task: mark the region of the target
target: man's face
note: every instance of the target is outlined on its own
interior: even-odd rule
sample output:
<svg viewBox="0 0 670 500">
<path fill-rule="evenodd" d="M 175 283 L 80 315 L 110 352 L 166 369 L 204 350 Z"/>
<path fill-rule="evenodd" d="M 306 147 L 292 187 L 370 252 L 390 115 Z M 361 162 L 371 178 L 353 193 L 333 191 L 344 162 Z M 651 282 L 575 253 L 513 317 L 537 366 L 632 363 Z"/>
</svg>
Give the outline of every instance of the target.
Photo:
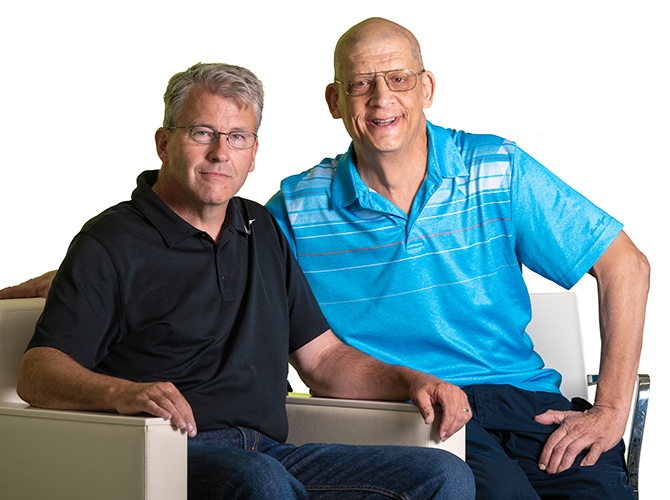
<svg viewBox="0 0 670 500">
<path fill-rule="evenodd" d="M 415 147 L 415 138 L 424 136 L 425 127 L 423 109 L 431 105 L 434 85 L 432 73 L 427 72 L 419 76 L 415 89 L 404 92 L 394 92 L 386 84 L 382 75 L 376 75 L 374 88 L 368 95 L 354 96 L 347 95 L 343 84 L 330 84 L 326 90 L 326 98 L 333 118 L 341 118 L 354 143 L 358 155 L 401 152 L 408 148 Z M 422 70 L 412 56 L 409 46 L 405 40 L 399 37 L 382 41 L 362 42 L 352 47 L 347 53 L 341 74 L 337 75 L 338 80 L 344 81 L 350 75 L 381 72 L 400 69 L 411 69 L 418 73 Z"/>
<path fill-rule="evenodd" d="M 160 175 L 160 180 L 171 204 L 180 211 L 185 210 L 198 212 L 209 208 L 226 207 L 229 200 L 237 193 L 244 183 L 249 172 L 253 171 L 258 142 L 250 149 L 232 149 L 226 140 L 226 136 L 222 134 L 217 142 L 210 144 L 200 144 L 189 138 L 189 128 L 178 128 L 171 131 L 161 128 L 156 133 L 157 152 L 163 163 Z M 176 125 L 180 127 L 196 125 L 205 125 L 219 132 L 256 132 L 256 119 L 252 108 L 246 109 L 235 100 L 221 97 L 195 88 L 190 92 Z"/>
</svg>

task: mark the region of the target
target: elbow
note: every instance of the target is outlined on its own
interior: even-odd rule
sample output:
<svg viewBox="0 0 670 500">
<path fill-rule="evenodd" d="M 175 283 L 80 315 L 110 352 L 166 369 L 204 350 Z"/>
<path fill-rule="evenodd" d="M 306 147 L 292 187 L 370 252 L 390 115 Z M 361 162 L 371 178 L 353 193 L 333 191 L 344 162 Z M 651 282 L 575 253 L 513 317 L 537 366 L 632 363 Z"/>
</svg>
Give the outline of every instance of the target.
<svg viewBox="0 0 670 500">
<path fill-rule="evenodd" d="M 650 287 L 651 271 L 650 263 L 645 255 L 639 249 L 631 259 L 630 270 L 632 276 L 636 276 L 641 287 L 648 293 Z"/>
<path fill-rule="evenodd" d="M 600 284 L 610 285 L 618 290 L 625 290 L 638 296 L 647 296 L 650 286 L 650 279 L 651 271 L 650 264 L 645 254 L 639 250 L 626 234 L 622 232 L 591 269 L 589 273 L 595 277 Z"/>
<path fill-rule="evenodd" d="M 25 355 L 21 362 L 17 376 L 16 391 L 20 399 L 33 406 L 36 406 L 35 401 L 35 394 L 34 385 L 31 381 L 31 378 L 27 372 L 25 364 Z"/>
<path fill-rule="evenodd" d="M 641 254 L 642 257 L 644 262 L 644 270 L 646 278 L 647 286 L 648 288 L 650 283 L 651 269 L 650 264 L 645 255 Z"/>
<path fill-rule="evenodd" d="M 33 403 L 34 398 L 33 391 L 31 388 L 31 385 L 25 376 L 19 371 L 17 379 L 16 388 L 16 392 L 20 399 L 31 405 L 35 405 Z"/>
<path fill-rule="evenodd" d="M 40 379 L 35 368 L 35 349 L 31 349 L 26 352 L 21 360 L 17 374 L 16 391 L 19 398 L 32 406 L 40 406 L 39 400 L 40 400 L 39 386 L 38 382 Z"/>
</svg>

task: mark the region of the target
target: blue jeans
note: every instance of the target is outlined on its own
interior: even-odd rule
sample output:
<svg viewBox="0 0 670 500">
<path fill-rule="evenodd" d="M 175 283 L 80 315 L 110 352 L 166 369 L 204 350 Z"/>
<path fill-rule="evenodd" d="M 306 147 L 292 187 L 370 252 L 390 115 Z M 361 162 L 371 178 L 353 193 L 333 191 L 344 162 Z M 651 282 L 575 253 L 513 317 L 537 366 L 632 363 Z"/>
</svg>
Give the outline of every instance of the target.
<svg viewBox="0 0 670 500">
<path fill-rule="evenodd" d="M 188 495 L 190 500 L 225 499 L 281 500 L 314 498 L 319 499 L 368 499 L 383 498 L 424 500 L 432 498 L 462 500 L 474 498 L 474 480 L 468 466 L 457 457 L 443 450 L 428 448 L 393 446 L 360 446 L 316 443 L 299 446 L 281 443 L 248 428 L 236 427 L 202 432 L 188 442 Z"/>
<path fill-rule="evenodd" d="M 549 409 L 562 410 L 580 410 L 560 394 L 541 392 L 529 392 L 506 385 L 479 385 L 462 388 L 468 396 L 472 411 L 472 418 L 466 426 L 466 460 L 474 473 L 478 499 L 526 499 L 551 498 L 588 500 L 622 500 L 635 498 L 629 482 L 624 457 L 624 446 L 622 442 L 601 456 L 594 466 L 578 466 L 585 453 L 578 455 L 573 466 L 562 473 L 550 474 L 538 468 L 539 455 L 547 439 L 557 426 L 545 426 L 534 421 L 533 417 Z"/>
</svg>

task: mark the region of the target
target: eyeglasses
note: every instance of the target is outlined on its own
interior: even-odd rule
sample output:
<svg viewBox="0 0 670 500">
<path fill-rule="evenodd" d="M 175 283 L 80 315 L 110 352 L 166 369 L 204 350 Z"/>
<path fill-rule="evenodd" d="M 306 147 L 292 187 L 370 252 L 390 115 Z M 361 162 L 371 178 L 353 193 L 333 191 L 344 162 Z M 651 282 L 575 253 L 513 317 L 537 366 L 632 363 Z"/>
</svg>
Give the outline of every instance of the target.
<svg viewBox="0 0 670 500">
<path fill-rule="evenodd" d="M 410 69 L 399 69 L 382 72 L 357 74 L 347 77 L 344 81 L 334 80 L 335 84 L 340 84 L 344 86 L 345 93 L 350 96 L 361 96 L 369 94 L 375 88 L 378 75 L 382 76 L 388 87 L 391 91 L 398 92 L 406 92 L 414 89 L 418 81 L 418 77 L 426 71 L 425 68 L 418 73 Z"/>
<path fill-rule="evenodd" d="M 221 136 L 225 136 L 226 141 L 231 148 L 236 149 L 247 149 L 251 148 L 256 144 L 257 136 L 255 133 L 244 131 L 235 131 L 227 133 L 218 131 L 209 126 L 201 125 L 195 125 L 191 126 L 174 126 L 167 129 L 171 132 L 176 129 L 188 129 L 190 139 L 199 144 L 203 144 L 208 145 L 213 144 L 219 141 Z"/>
</svg>

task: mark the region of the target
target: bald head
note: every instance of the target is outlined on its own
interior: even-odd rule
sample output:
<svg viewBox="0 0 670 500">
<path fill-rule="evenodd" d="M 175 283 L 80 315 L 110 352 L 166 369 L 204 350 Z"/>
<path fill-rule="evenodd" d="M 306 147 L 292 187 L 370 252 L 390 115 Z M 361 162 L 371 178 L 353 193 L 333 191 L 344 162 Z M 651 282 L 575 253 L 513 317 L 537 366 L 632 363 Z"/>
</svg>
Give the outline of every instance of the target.
<svg viewBox="0 0 670 500">
<path fill-rule="evenodd" d="M 374 17 L 365 20 L 353 26 L 341 36 L 336 45 L 334 55 L 334 63 L 335 77 L 342 77 L 351 54 L 357 49 L 364 46 L 383 45 L 392 41 L 405 43 L 418 68 L 423 68 L 420 46 L 416 38 L 410 31 L 398 24 L 382 18 Z"/>
</svg>

